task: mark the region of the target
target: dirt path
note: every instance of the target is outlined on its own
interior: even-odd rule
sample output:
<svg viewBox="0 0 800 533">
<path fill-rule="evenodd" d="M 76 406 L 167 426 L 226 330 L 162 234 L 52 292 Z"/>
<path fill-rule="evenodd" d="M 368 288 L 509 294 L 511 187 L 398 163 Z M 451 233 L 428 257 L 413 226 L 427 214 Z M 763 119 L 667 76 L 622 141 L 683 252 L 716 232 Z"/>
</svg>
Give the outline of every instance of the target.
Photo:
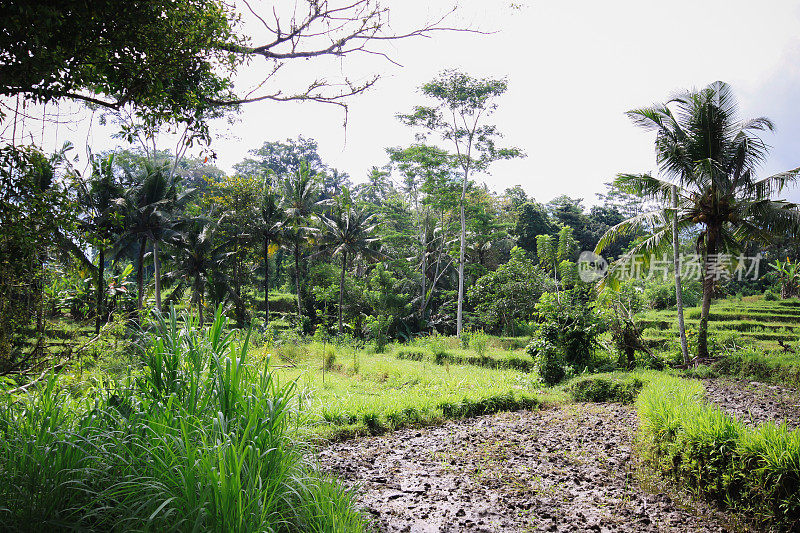
<svg viewBox="0 0 800 533">
<path fill-rule="evenodd" d="M 402 430 L 389 435 L 333 444 L 321 451 L 322 466 L 360 488 L 360 502 L 374 517 L 380 531 L 401 532 L 636 531 L 725 531 L 724 523 L 710 513 L 700 516 L 684 509 L 666 495 L 643 490 L 636 481 L 631 439 L 637 421 L 632 408 L 611 404 L 581 404 L 550 408 L 540 411 L 506 413 L 453 422 L 435 428 Z"/>
<path fill-rule="evenodd" d="M 789 388 L 757 382 L 715 379 L 703 381 L 706 391 L 706 396 L 708 400 L 718 405 L 724 410 L 751 426 L 758 425 L 768 421 L 779 423 L 785 421 L 790 428 L 800 427 L 800 393 L 796 390 Z"/>
</svg>

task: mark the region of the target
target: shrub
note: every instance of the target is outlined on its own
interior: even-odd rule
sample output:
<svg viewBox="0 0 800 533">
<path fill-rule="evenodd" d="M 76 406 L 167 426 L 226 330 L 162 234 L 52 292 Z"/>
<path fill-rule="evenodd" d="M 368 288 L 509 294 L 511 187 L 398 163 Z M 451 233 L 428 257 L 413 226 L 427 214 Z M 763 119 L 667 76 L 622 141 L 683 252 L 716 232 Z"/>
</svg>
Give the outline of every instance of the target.
<svg viewBox="0 0 800 533">
<path fill-rule="evenodd" d="M 560 358 L 579 371 L 587 366 L 598 344 L 597 338 L 603 329 L 603 318 L 595 309 L 594 303 L 590 301 L 589 288 L 577 287 L 558 295 L 551 293 L 543 294 L 536 306 L 541 322 L 535 335 L 560 352 Z"/>
<path fill-rule="evenodd" d="M 770 290 L 766 290 L 764 293 L 764 300 L 767 301 L 776 301 L 780 298 L 774 292 Z"/>
<path fill-rule="evenodd" d="M 546 340 L 539 338 L 534 338 L 526 349 L 527 353 L 532 356 L 534 361 L 533 368 L 537 373 L 541 381 L 548 385 L 553 385 L 558 383 L 563 380 L 566 374 L 566 364 L 561 352 L 558 348 Z"/>
<path fill-rule="evenodd" d="M 646 287 L 644 293 L 644 297 L 646 301 L 652 309 L 659 310 L 667 309 L 676 305 L 675 287 L 674 284 L 665 281 L 652 284 Z"/>
<path fill-rule="evenodd" d="M 482 330 L 476 330 L 471 333 L 470 340 L 470 346 L 475 352 L 478 356 L 483 357 L 485 356 L 487 351 L 489 340 L 489 336 Z"/>
<path fill-rule="evenodd" d="M 334 347 L 330 345 L 325 345 L 323 352 L 323 367 L 325 371 L 330 371 L 335 369 L 336 363 L 336 355 Z"/>
<path fill-rule="evenodd" d="M 428 347 L 437 363 L 446 359 L 448 355 L 447 348 L 447 342 L 444 336 L 437 334 L 433 334 L 428 339 Z"/>
<path fill-rule="evenodd" d="M 472 331 L 469 329 L 464 329 L 458 339 L 462 349 L 466 349 L 469 348 L 472 335 Z"/>
<path fill-rule="evenodd" d="M 640 378 L 629 376 L 623 379 L 616 379 L 600 376 L 592 376 L 580 379 L 571 384 L 569 391 L 573 401 L 602 403 L 606 402 L 616 402 L 626 404 L 632 404 L 644 384 Z"/>
<path fill-rule="evenodd" d="M 392 317 L 385 315 L 379 315 L 377 316 L 368 316 L 366 323 L 366 328 L 372 341 L 373 341 L 376 353 L 383 353 L 388 343 L 388 330 L 393 321 Z"/>
</svg>

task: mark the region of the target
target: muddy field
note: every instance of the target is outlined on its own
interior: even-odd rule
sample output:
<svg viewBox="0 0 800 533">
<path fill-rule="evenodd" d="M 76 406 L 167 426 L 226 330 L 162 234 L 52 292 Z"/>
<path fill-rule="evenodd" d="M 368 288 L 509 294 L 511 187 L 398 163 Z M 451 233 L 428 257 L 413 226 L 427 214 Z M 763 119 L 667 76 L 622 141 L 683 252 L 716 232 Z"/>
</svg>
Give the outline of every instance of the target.
<svg viewBox="0 0 800 533">
<path fill-rule="evenodd" d="M 539 411 L 506 413 L 450 422 L 436 428 L 402 430 L 388 435 L 336 443 L 320 451 L 322 466 L 358 488 L 361 506 L 372 515 L 378 531 L 396 532 L 649 531 L 701 532 L 743 530 L 741 523 L 734 527 L 724 514 L 683 496 L 678 504 L 638 463 L 632 448 L 637 419 L 633 407 L 614 404 L 577 404 L 545 408 Z M 710 380 L 704 382 L 708 399 L 749 424 L 786 421 L 793 428 L 800 422 L 800 398 L 795 390 L 753 382 Z"/>
<path fill-rule="evenodd" d="M 789 388 L 757 382 L 734 380 L 705 380 L 706 398 L 737 418 L 751 426 L 757 425 L 770 421 L 777 423 L 784 422 L 791 428 L 797 428 L 800 424 L 800 395 L 797 390 Z"/>
<path fill-rule="evenodd" d="M 707 510 L 702 517 L 696 505 L 689 511 L 665 494 L 643 489 L 637 481 L 635 459 L 632 455 L 632 438 L 636 420 L 633 408 L 611 404 L 579 404 L 528 412 L 506 413 L 447 423 L 443 426 L 421 430 L 404 430 L 385 436 L 338 443 L 323 450 L 320 459 L 326 468 L 359 487 L 360 502 L 374 517 L 379 530 L 389 532 L 526 531 L 725 531 L 725 521 Z"/>
</svg>

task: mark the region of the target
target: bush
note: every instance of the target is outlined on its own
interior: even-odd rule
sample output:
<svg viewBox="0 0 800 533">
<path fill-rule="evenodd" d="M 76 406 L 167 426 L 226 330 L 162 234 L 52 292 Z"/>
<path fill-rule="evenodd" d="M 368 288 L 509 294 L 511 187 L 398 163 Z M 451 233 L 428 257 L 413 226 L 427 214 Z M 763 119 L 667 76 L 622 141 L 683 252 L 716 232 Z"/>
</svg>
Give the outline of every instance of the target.
<svg viewBox="0 0 800 533">
<path fill-rule="evenodd" d="M 484 357 L 487 351 L 489 340 L 489 336 L 482 330 L 477 330 L 470 333 L 470 346 L 475 352 L 479 357 Z"/>
<path fill-rule="evenodd" d="M 393 321 L 392 317 L 385 315 L 379 315 L 377 316 L 368 316 L 366 322 L 366 328 L 372 341 L 373 341 L 376 353 L 382 353 L 384 352 L 389 340 L 388 335 L 388 330 Z"/>
<path fill-rule="evenodd" d="M 249 335 L 237 347 L 219 308 L 212 326 L 206 332 L 198 329 L 189 317 L 181 326 L 173 310 L 166 319 L 158 315 L 151 345 L 141 349 L 142 374 L 132 381 L 92 391 L 91 398 L 79 401 L 59 389 L 54 376 L 38 391 L 24 398 L 2 398 L 0 409 L 0 530 L 126 530 L 281 531 L 362 530 L 362 519 L 354 509 L 353 493 L 316 470 L 307 447 L 291 436 L 294 384 L 279 386 L 266 366 L 259 372 L 247 365 Z"/>
<path fill-rule="evenodd" d="M 543 294 L 536 306 L 541 321 L 535 337 L 543 340 L 560 352 L 560 358 L 579 371 L 587 366 L 598 344 L 597 338 L 603 329 L 603 318 L 595 309 L 594 303 L 590 301 L 589 288 L 577 287 L 559 294 L 549 293 Z"/>
<path fill-rule="evenodd" d="M 536 338 L 526 347 L 526 352 L 533 357 L 534 362 L 533 367 L 542 382 L 551 386 L 556 384 L 563 380 L 566 375 L 566 364 L 561 352 L 558 348 L 544 339 Z"/>
<path fill-rule="evenodd" d="M 462 335 L 458 338 L 461 349 L 466 349 L 470 346 L 470 342 L 472 335 L 472 331 L 469 329 L 464 329 L 461 334 Z"/>
<path fill-rule="evenodd" d="M 644 293 L 645 300 L 652 309 L 659 310 L 667 309 L 676 305 L 675 284 L 664 281 L 652 284 L 646 287 Z"/>
<path fill-rule="evenodd" d="M 427 342 L 429 350 L 438 364 L 449 356 L 447 349 L 447 339 L 443 336 L 438 334 L 434 334 L 429 337 Z"/>
<path fill-rule="evenodd" d="M 626 404 L 632 404 L 645 383 L 640 378 L 629 376 L 623 379 L 616 379 L 600 376 L 591 376 L 586 378 L 579 379 L 572 383 L 569 389 L 570 395 L 574 401 L 603 403 L 608 402 L 616 402 Z"/>
<path fill-rule="evenodd" d="M 640 419 L 642 441 L 650 460 L 664 470 L 693 487 L 701 494 L 736 511 L 740 511 L 763 523 L 772 523 L 788 530 L 795 528 L 800 518 L 800 430 L 790 431 L 786 425 L 765 424 L 756 429 L 749 428 L 736 419 L 702 400 L 703 388 L 698 382 L 663 376 L 650 382 L 638 397 L 636 404 Z"/>
<path fill-rule="evenodd" d="M 764 300 L 767 301 L 775 301 L 779 300 L 779 297 L 774 292 L 770 290 L 766 290 L 764 293 Z"/>
</svg>

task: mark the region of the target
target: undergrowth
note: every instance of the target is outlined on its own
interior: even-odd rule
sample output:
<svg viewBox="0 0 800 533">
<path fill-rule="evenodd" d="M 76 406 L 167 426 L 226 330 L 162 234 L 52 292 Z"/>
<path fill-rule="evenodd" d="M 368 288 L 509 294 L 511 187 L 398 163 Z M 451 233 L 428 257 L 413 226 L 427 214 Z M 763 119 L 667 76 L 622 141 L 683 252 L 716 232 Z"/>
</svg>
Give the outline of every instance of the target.
<svg viewBox="0 0 800 533">
<path fill-rule="evenodd" d="M 173 310 L 167 318 L 158 315 L 150 344 L 141 350 L 142 373 L 126 382 L 100 384 L 82 398 L 74 398 L 51 377 L 45 387 L 22 398 L 7 396 L 0 401 L 0 527 L 5 531 L 87 530 L 92 531 L 362 531 L 363 520 L 354 507 L 353 493 L 315 470 L 309 447 L 293 436 L 295 384 L 280 385 L 266 366 L 258 372 L 247 363 L 248 339 L 237 345 L 225 328 L 225 320 L 218 309 L 212 328 L 198 330 L 189 318 L 181 325 Z"/>
</svg>

